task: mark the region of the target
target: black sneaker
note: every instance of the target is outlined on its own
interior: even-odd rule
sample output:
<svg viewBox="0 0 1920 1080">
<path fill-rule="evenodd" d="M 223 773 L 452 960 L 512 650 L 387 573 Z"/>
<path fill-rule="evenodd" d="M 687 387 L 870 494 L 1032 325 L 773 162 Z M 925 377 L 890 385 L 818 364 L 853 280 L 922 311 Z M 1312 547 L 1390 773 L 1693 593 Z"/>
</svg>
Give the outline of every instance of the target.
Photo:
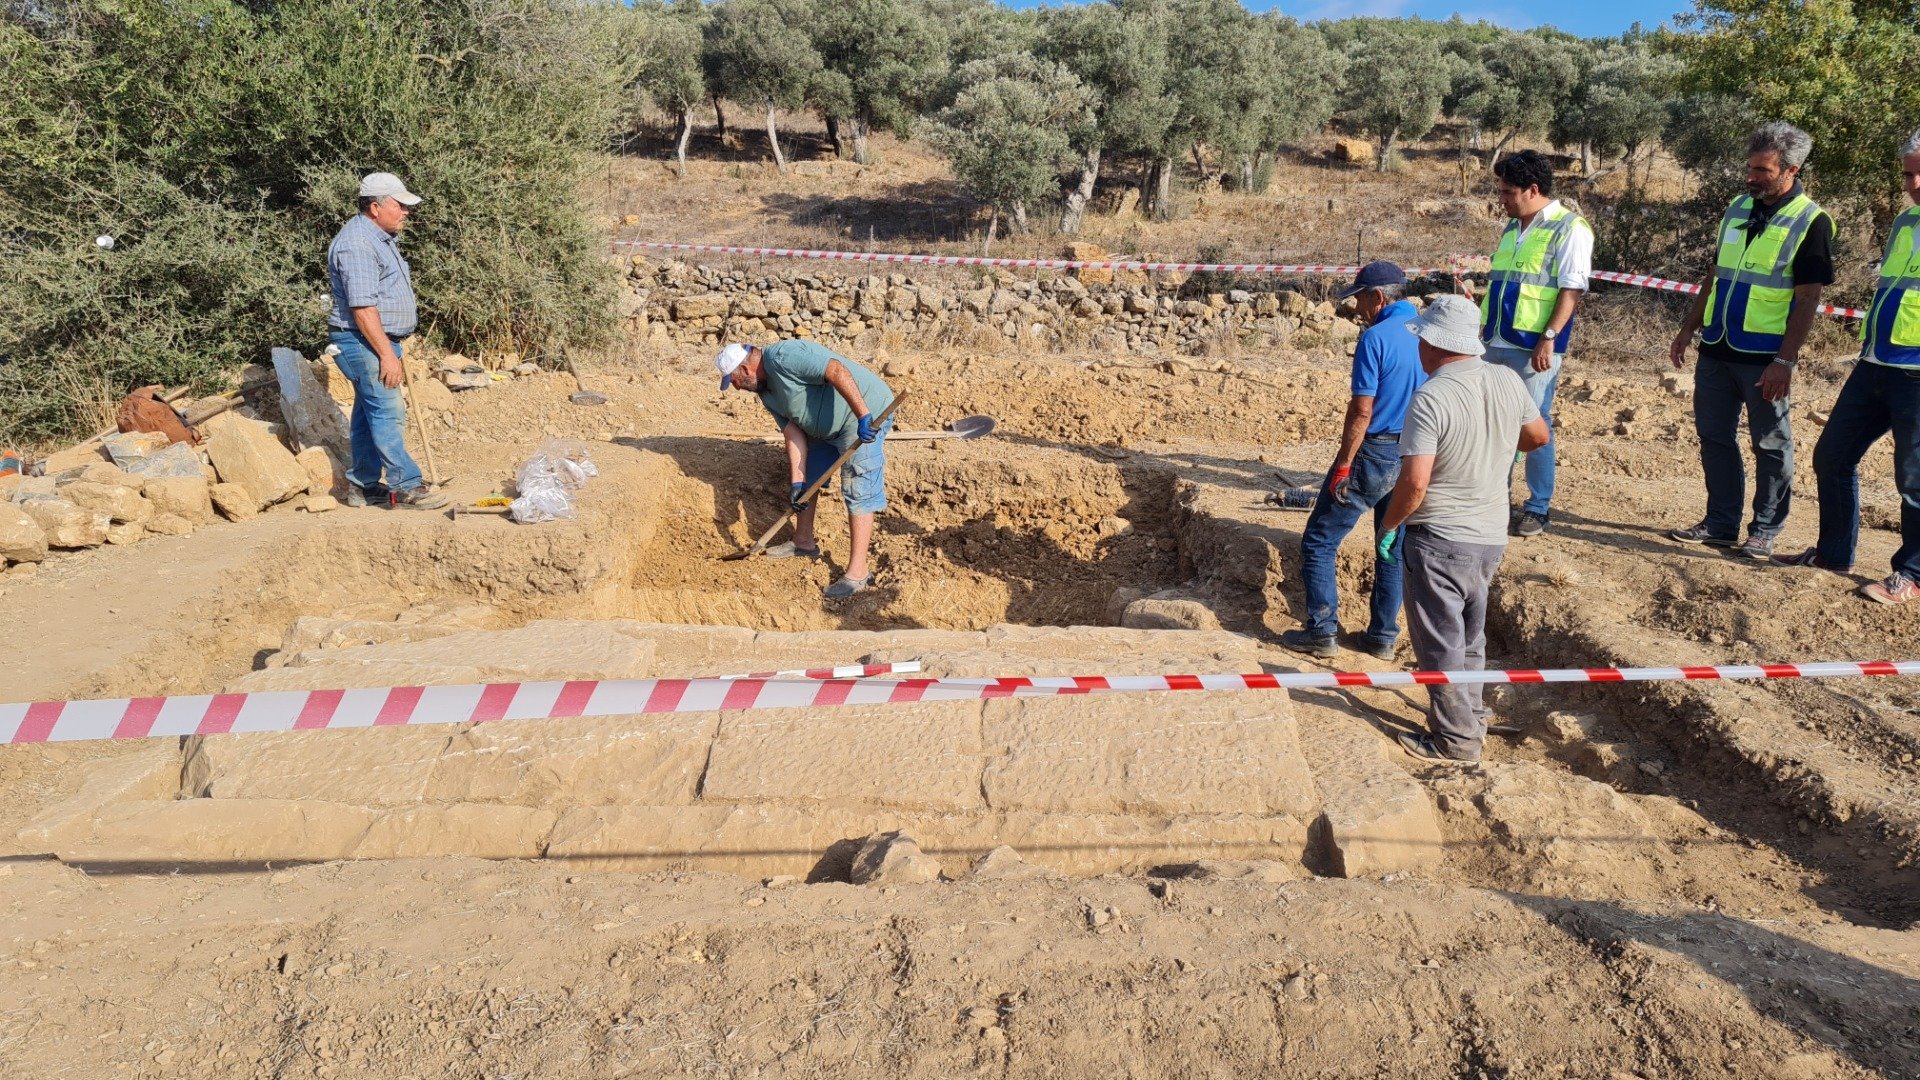
<svg viewBox="0 0 1920 1080">
<path fill-rule="evenodd" d="M 1775 536 L 1762 536 L 1758 534 L 1750 534 L 1744 542 L 1730 550 L 1729 554 L 1770 565 L 1776 541 Z"/>
<path fill-rule="evenodd" d="M 1515 518 L 1512 531 L 1514 536 L 1529 537 L 1538 535 L 1545 531 L 1549 519 L 1547 515 L 1529 511 L 1521 511 Z"/>
<path fill-rule="evenodd" d="M 1406 753 L 1418 759 L 1431 763 L 1455 766 L 1473 766 L 1479 764 L 1479 758 L 1455 758 L 1442 753 L 1433 742 L 1430 735 L 1422 733 L 1402 732 L 1396 736 L 1397 742 Z"/>
<path fill-rule="evenodd" d="M 1349 643 L 1351 648 L 1385 661 L 1391 661 L 1395 659 L 1398 649 L 1398 642 L 1382 643 L 1363 634 L 1354 634 Z"/>
<path fill-rule="evenodd" d="M 1710 532 L 1703 521 L 1690 528 L 1669 530 L 1666 535 L 1671 539 L 1684 543 L 1701 544 L 1712 547 L 1730 548 L 1738 546 L 1738 541 L 1731 537 L 1717 535 Z"/>
<path fill-rule="evenodd" d="M 443 509 L 450 504 L 450 498 L 423 485 L 402 491 L 391 493 L 389 497 L 390 505 L 396 508 L 420 510 L 434 510 Z"/>
<path fill-rule="evenodd" d="M 343 501 L 345 506 L 353 508 L 363 508 L 371 505 L 382 506 L 388 504 L 390 492 L 384 485 L 378 484 L 364 488 L 348 483 Z"/>
<path fill-rule="evenodd" d="M 1284 631 L 1281 637 L 1281 644 L 1294 651 L 1319 658 L 1331 658 L 1338 655 L 1340 650 L 1333 635 L 1313 635 L 1301 629 Z"/>
</svg>

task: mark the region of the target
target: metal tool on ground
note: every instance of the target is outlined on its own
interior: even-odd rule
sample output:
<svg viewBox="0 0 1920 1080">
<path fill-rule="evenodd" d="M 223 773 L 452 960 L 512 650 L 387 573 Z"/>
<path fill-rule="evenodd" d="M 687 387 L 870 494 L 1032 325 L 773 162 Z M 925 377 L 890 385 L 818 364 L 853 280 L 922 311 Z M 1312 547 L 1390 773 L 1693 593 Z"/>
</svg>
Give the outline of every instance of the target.
<svg viewBox="0 0 1920 1080">
<path fill-rule="evenodd" d="M 598 406 L 606 404 L 609 399 L 604 395 L 586 388 L 570 354 L 564 354 L 565 365 L 576 384 L 576 391 L 568 398 L 571 403 L 584 406 Z"/>
<path fill-rule="evenodd" d="M 994 432 L 998 423 L 993 417 L 982 415 L 973 415 L 952 422 L 945 431 L 894 432 L 888 435 L 888 442 L 948 440 L 970 441 L 984 437 Z M 767 445 L 778 445 L 784 442 L 784 436 L 757 436 L 752 441 Z"/>
<path fill-rule="evenodd" d="M 942 431 L 896 433 L 889 436 L 889 441 L 925 441 L 953 439 L 970 441 L 990 435 L 997 427 L 997 422 L 992 416 L 974 415 L 962 418 L 949 424 L 946 430 Z"/>
<path fill-rule="evenodd" d="M 767 529 L 750 548 L 720 557 L 722 561 L 734 561 L 747 559 L 764 551 L 774 537 L 784 527 L 797 518 L 798 512 L 790 509 Z M 827 470 L 803 491 L 798 501 L 809 504 L 819 491 L 864 444 L 856 442 L 845 450 Z M 891 404 L 875 419 L 874 428 L 881 430 L 908 395 L 904 390 L 896 396 Z"/>
<path fill-rule="evenodd" d="M 196 407 L 185 415 L 185 422 L 190 427 L 196 427 L 208 420 L 232 409 L 245 402 L 250 395 L 259 390 L 276 386 L 276 381 L 262 380 L 223 392 L 195 403 Z"/>
<path fill-rule="evenodd" d="M 470 515 L 499 516 L 506 516 L 510 514 L 510 506 L 504 505 L 456 505 L 448 509 L 449 519 L 456 519 L 461 516 Z"/>
</svg>

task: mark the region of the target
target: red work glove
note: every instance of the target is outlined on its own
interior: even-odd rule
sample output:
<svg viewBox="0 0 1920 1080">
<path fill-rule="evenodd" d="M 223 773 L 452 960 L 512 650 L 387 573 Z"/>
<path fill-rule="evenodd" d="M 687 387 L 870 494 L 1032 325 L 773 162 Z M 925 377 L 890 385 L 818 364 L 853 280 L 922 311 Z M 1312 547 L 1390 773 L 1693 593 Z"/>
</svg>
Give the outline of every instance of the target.
<svg viewBox="0 0 1920 1080">
<path fill-rule="evenodd" d="M 1336 466 L 1331 473 L 1329 481 L 1330 492 L 1333 499 L 1344 506 L 1348 503 L 1348 493 L 1351 469 L 1347 466 Z"/>
</svg>

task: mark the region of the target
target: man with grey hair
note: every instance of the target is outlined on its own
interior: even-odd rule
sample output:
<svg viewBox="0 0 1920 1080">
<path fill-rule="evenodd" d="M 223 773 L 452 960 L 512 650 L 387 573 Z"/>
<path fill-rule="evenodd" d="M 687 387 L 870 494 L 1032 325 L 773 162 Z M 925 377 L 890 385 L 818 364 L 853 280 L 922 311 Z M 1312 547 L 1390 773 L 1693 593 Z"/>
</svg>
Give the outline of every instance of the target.
<svg viewBox="0 0 1920 1080">
<path fill-rule="evenodd" d="M 1400 471 L 1384 518 L 1377 553 L 1382 561 L 1394 562 L 1400 528 L 1407 530 L 1403 546 L 1407 622 L 1419 670 L 1481 670 L 1486 658 L 1485 616 L 1489 586 L 1504 554 L 1508 538 L 1509 471 L 1514 455 L 1548 445 L 1550 432 L 1522 378 L 1510 368 L 1483 360 L 1480 310 L 1462 295 L 1439 295 L 1406 328 L 1418 337 L 1419 360 L 1429 379 L 1414 395 L 1399 443 Z M 1476 763 L 1480 758 L 1488 720 L 1479 685 L 1429 685 L 1429 734 L 1402 733 L 1398 741 L 1410 755 L 1437 763 Z"/>
<path fill-rule="evenodd" d="M 332 299 L 328 338 L 337 349 L 336 365 L 353 385 L 356 399 L 351 413 L 347 505 L 360 508 L 373 504 L 416 509 L 437 509 L 449 505 L 447 496 L 431 491 L 405 445 L 404 373 L 401 342 L 417 329 L 417 308 L 409 264 L 400 253 L 396 239 L 420 200 L 394 174 L 379 172 L 364 176 L 357 195 L 358 213 L 341 228 L 328 249 L 327 263 Z"/>
<path fill-rule="evenodd" d="M 1920 599 L 1920 131 L 1900 148 L 1904 191 L 1911 205 L 1893 221 L 1874 298 L 1863 326 L 1861 359 L 1842 387 L 1814 452 L 1820 514 L 1817 546 L 1792 556 L 1774 556 L 1777 564 L 1820 568 L 1843 574 L 1852 571 L 1859 530 L 1858 465 L 1870 448 L 1890 431 L 1893 441 L 1895 482 L 1901 497 L 1901 545 L 1892 558 L 1892 573 L 1883 580 L 1866 583 L 1859 592 L 1870 601 L 1892 605 Z"/>
<path fill-rule="evenodd" d="M 1813 144 L 1806 132 L 1781 121 L 1759 127 L 1749 141 L 1747 194 L 1735 199 L 1720 221 L 1716 266 L 1671 344 L 1670 357 L 1675 368 L 1684 367 L 1689 344 L 1700 338 L 1694 384 L 1694 411 L 1707 497 L 1706 516 L 1693 527 L 1670 530 L 1668 536 L 1681 542 L 1713 546 L 1765 563 L 1790 511 L 1794 451 L 1788 413 L 1792 376 L 1825 287 L 1834 281 L 1831 246 L 1834 229 L 1831 217 L 1804 193 L 1798 177 Z M 1737 538 L 1746 477 L 1737 429 L 1744 408 L 1757 466 L 1752 512 L 1744 542 Z"/>
</svg>

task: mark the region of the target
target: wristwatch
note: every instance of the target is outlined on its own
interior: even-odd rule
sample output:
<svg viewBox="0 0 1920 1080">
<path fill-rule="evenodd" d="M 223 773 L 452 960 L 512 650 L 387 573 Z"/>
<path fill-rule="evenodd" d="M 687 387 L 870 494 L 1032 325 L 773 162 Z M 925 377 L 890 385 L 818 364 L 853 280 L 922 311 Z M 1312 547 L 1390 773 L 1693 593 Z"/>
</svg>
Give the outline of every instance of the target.
<svg viewBox="0 0 1920 1080">
<path fill-rule="evenodd" d="M 1789 360 L 1777 355 L 1772 358 L 1772 363 L 1783 365 L 1791 369 L 1796 366 L 1799 361 L 1797 359 Z"/>
</svg>

